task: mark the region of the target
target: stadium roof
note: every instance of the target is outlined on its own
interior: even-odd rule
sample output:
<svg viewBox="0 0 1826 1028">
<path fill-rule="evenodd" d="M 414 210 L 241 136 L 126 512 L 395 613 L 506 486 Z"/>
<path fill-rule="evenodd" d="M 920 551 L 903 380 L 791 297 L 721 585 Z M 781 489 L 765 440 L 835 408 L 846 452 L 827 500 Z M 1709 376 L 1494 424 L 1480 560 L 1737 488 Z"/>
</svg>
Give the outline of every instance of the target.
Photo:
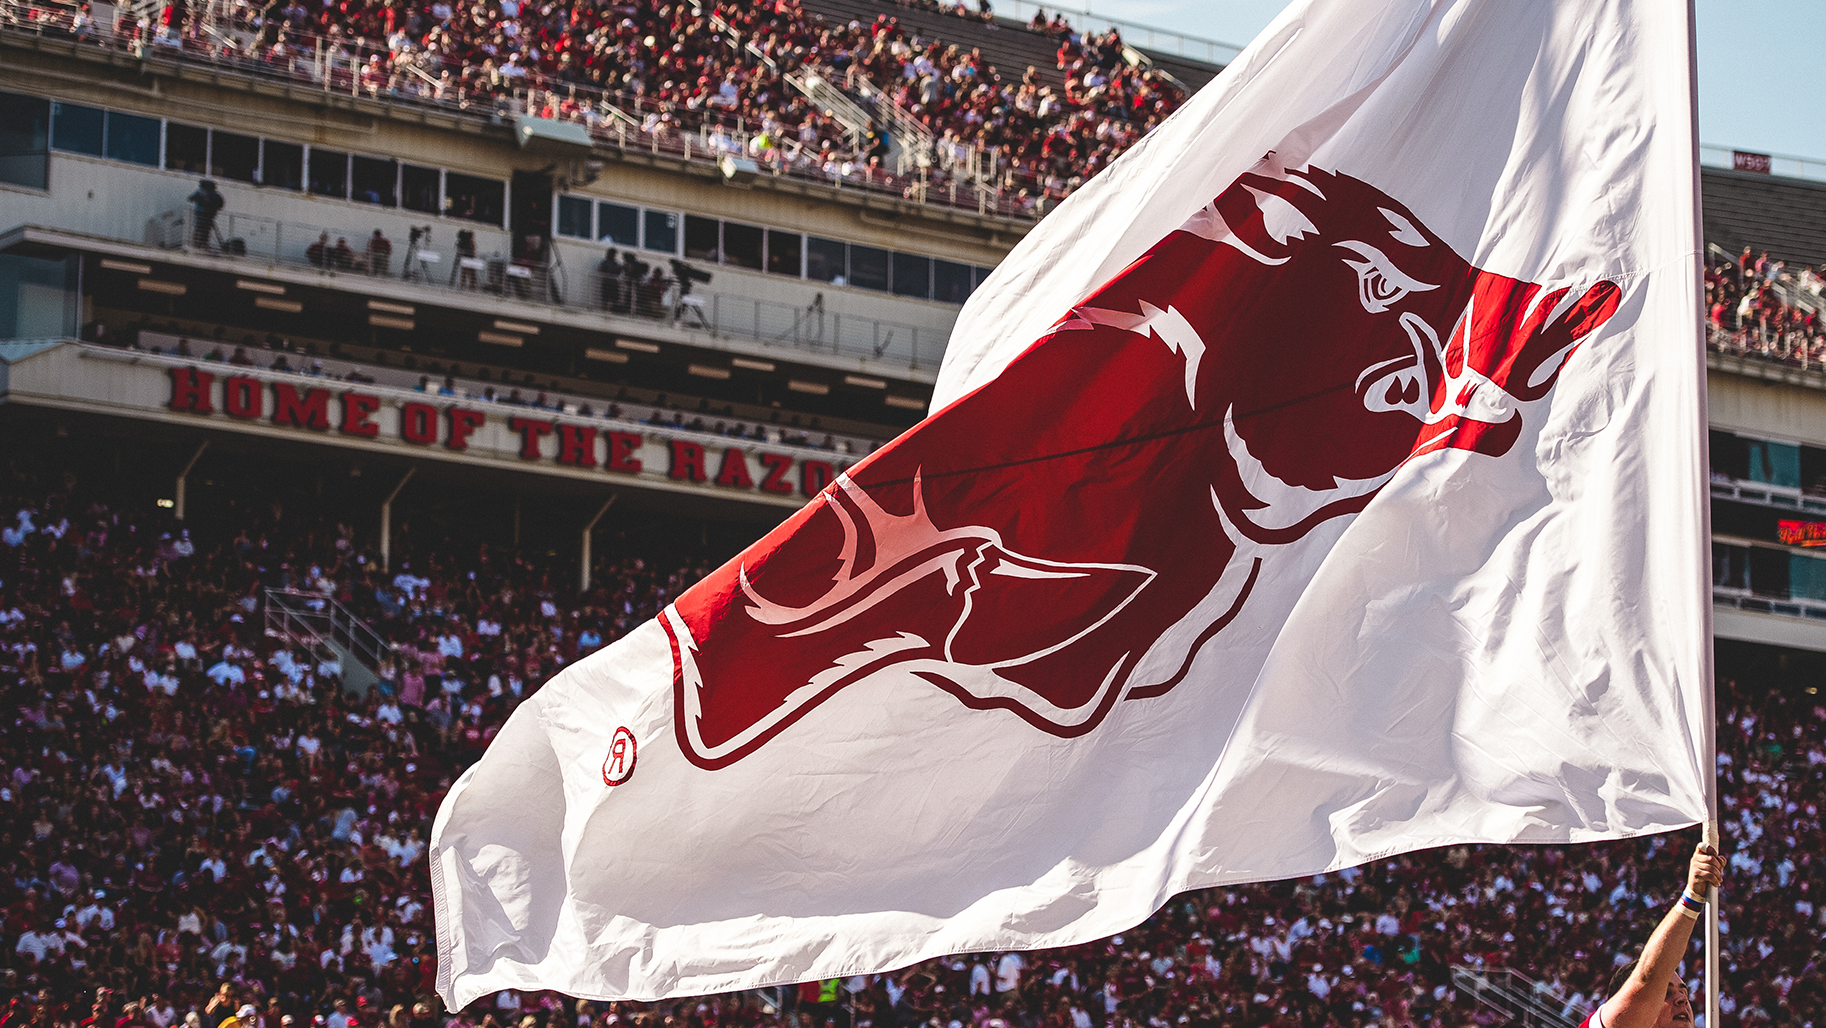
<svg viewBox="0 0 1826 1028">
<path fill-rule="evenodd" d="M 1826 264 L 1826 183 L 1766 174 L 1703 167 L 1701 181 L 1705 242 L 1723 247 L 1734 255 L 1747 245 L 1759 254 L 1766 250 L 1775 258 L 1791 264 Z"/>
</svg>

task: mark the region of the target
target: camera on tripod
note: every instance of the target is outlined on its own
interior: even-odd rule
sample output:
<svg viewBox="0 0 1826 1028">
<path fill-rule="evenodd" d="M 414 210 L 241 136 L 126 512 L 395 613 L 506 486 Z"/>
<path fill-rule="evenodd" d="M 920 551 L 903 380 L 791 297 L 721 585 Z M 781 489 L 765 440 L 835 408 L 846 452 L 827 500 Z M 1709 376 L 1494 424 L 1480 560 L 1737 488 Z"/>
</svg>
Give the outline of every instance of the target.
<svg viewBox="0 0 1826 1028">
<path fill-rule="evenodd" d="M 424 242 L 428 242 L 432 228 L 429 224 L 422 226 L 409 226 L 409 244 L 418 244 Z"/>
<path fill-rule="evenodd" d="M 712 279 L 712 273 L 694 267 L 679 259 L 673 258 L 670 262 L 676 279 L 678 283 L 681 296 L 689 293 L 693 282 L 708 284 Z"/>
</svg>

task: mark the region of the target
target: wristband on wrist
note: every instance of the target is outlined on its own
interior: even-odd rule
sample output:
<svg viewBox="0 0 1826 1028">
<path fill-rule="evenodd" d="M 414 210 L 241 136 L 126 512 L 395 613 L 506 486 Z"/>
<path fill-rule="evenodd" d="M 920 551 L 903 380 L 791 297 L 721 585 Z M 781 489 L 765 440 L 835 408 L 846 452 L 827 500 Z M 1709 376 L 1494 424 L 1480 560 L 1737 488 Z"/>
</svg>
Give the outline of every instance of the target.
<svg viewBox="0 0 1826 1028">
<path fill-rule="evenodd" d="M 1698 918 L 1705 908 L 1705 899 L 1695 894 L 1691 889 L 1687 888 L 1683 892 L 1679 900 L 1678 911 L 1689 918 Z"/>
</svg>

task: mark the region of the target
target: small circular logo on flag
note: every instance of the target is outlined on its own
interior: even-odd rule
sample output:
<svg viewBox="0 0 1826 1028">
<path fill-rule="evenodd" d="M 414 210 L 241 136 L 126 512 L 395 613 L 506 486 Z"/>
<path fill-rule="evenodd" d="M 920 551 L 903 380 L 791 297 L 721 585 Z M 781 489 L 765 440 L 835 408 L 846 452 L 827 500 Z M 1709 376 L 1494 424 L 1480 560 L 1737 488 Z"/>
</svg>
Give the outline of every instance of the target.
<svg viewBox="0 0 1826 1028">
<path fill-rule="evenodd" d="M 615 731 L 602 771 L 604 783 L 609 786 L 615 786 L 626 783 L 634 772 L 636 761 L 636 741 L 632 732 L 626 726 L 621 726 Z"/>
</svg>

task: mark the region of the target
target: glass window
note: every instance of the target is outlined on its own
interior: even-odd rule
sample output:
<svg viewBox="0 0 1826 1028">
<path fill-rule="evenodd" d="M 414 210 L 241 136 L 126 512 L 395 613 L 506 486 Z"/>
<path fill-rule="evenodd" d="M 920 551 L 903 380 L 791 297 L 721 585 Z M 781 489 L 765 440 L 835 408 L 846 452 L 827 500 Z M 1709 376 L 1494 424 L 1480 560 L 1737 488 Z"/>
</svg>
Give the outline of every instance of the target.
<svg viewBox="0 0 1826 1028">
<path fill-rule="evenodd" d="M 1792 553 L 1789 558 L 1789 598 L 1826 602 L 1826 560 Z"/>
<path fill-rule="evenodd" d="M 934 260 L 934 289 L 933 298 L 942 302 L 957 304 L 963 304 L 972 291 L 972 270 L 970 266 L 942 260 Z"/>
<path fill-rule="evenodd" d="M 0 92 L 0 182 L 41 190 L 48 189 L 48 166 L 50 103 L 43 99 Z"/>
<path fill-rule="evenodd" d="M 303 159 L 304 153 L 302 145 L 263 139 L 261 177 L 264 185 L 296 191 L 304 189 Z"/>
<path fill-rule="evenodd" d="M 806 263 L 806 275 L 809 279 L 840 285 L 847 284 L 846 246 L 843 242 L 816 237 L 808 237 L 806 243 L 807 250 Z"/>
<path fill-rule="evenodd" d="M 719 260 L 721 223 L 716 219 L 687 214 L 685 218 L 684 243 L 684 257 L 715 262 Z"/>
<path fill-rule="evenodd" d="M 884 249 L 851 244 L 849 248 L 849 285 L 880 291 L 888 291 L 890 284 L 890 252 Z"/>
<path fill-rule="evenodd" d="M 449 216 L 498 226 L 502 223 L 505 204 L 505 183 L 500 180 L 487 179 L 453 173 L 448 173 L 445 178 L 445 213 Z"/>
<path fill-rule="evenodd" d="M 329 197 L 348 198 L 348 173 L 349 155 L 341 152 L 313 147 L 309 155 L 309 167 L 308 188 L 312 194 Z"/>
<path fill-rule="evenodd" d="M 159 119 L 109 111 L 106 118 L 106 156 L 112 159 L 154 167 L 159 166 L 160 133 L 161 127 Z"/>
<path fill-rule="evenodd" d="M 597 229 L 599 241 L 629 247 L 638 246 L 639 212 L 637 208 L 606 202 L 599 202 L 597 206 Z"/>
<path fill-rule="evenodd" d="M 723 230 L 724 264 L 757 270 L 763 269 L 763 243 L 764 233 L 761 227 L 732 222 L 724 222 Z"/>
<path fill-rule="evenodd" d="M 648 210 L 644 212 L 643 227 L 643 247 L 648 250 L 676 254 L 678 242 L 678 215 L 670 212 Z"/>
<path fill-rule="evenodd" d="M 591 225 L 592 202 L 585 198 L 561 195 L 558 199 L 558 212 L 556 234 L 563 236 L 587 239 L 592 238 Z"/>
<path fill-rule="evenodd" d="M 237 181 L 252 183 L 256 181 L 259 158 L 259 140 L 255 137 L 219 131 L 212 132 L 211 147 L 211 174 L 216 177 Z"/>
<path fill-rule="evenodd" d="M 57 102 L 52 103 L 52 143 L 57 150 L 100 156 L 103 152 L 103 111 L 97 108 Z"/>
<path fill-rule="evenodd" d="M 1749 548 L 1721 543 L 1714 540 L 1712 544 L 1713 564 L 1713 586 L 1735 589 L 1749 589 Z"/>
<path fill-rule="evenodd" d="M 401 169 L 401 206 L 407 210 L 435 214 L 441 212 L 441 170 L 406 164 Z"/>
<path fill-rule="evenodd" d="M 994 270 L 993 268 L 980 266 L 975 266 L 974 269 L 975 274 L 974 279 L 975 286 L 980 286 L 990 275 Z"/>
<path fill-rule="evenodd" d="M 798 233 L 787 232 L 778 230 L 769 230 L 767 234 L 767 268 L 769 272 L 797 277 L 801 274 L 801 261 L 803 249 L 803 237 Z"/>
<path fill-rule="evenodd" d="M 1748 447 L 1750 481 L 1795 488 L 1800 488 L 1800 454 L 1798 445 L 1762 440 L 1750 440 Z"/>
<path fill-rule="evenodd" d="M 893 257 L 893 292 L 897 295 L 922 298 L 931 298 L 932 259 L 923 256 L 894 252 Z"/>
<path fill-rule="evenodd" d="M 176 123 L 166 123 L 165 169 L 207 175 L 208 129 Z"/>
<path fill-rule="evenodd" d="M 389 207 L 397 206 L 398 165 L 394 160 L 359 156 L 353 157 L 351 200 Z"/>
</svg>

